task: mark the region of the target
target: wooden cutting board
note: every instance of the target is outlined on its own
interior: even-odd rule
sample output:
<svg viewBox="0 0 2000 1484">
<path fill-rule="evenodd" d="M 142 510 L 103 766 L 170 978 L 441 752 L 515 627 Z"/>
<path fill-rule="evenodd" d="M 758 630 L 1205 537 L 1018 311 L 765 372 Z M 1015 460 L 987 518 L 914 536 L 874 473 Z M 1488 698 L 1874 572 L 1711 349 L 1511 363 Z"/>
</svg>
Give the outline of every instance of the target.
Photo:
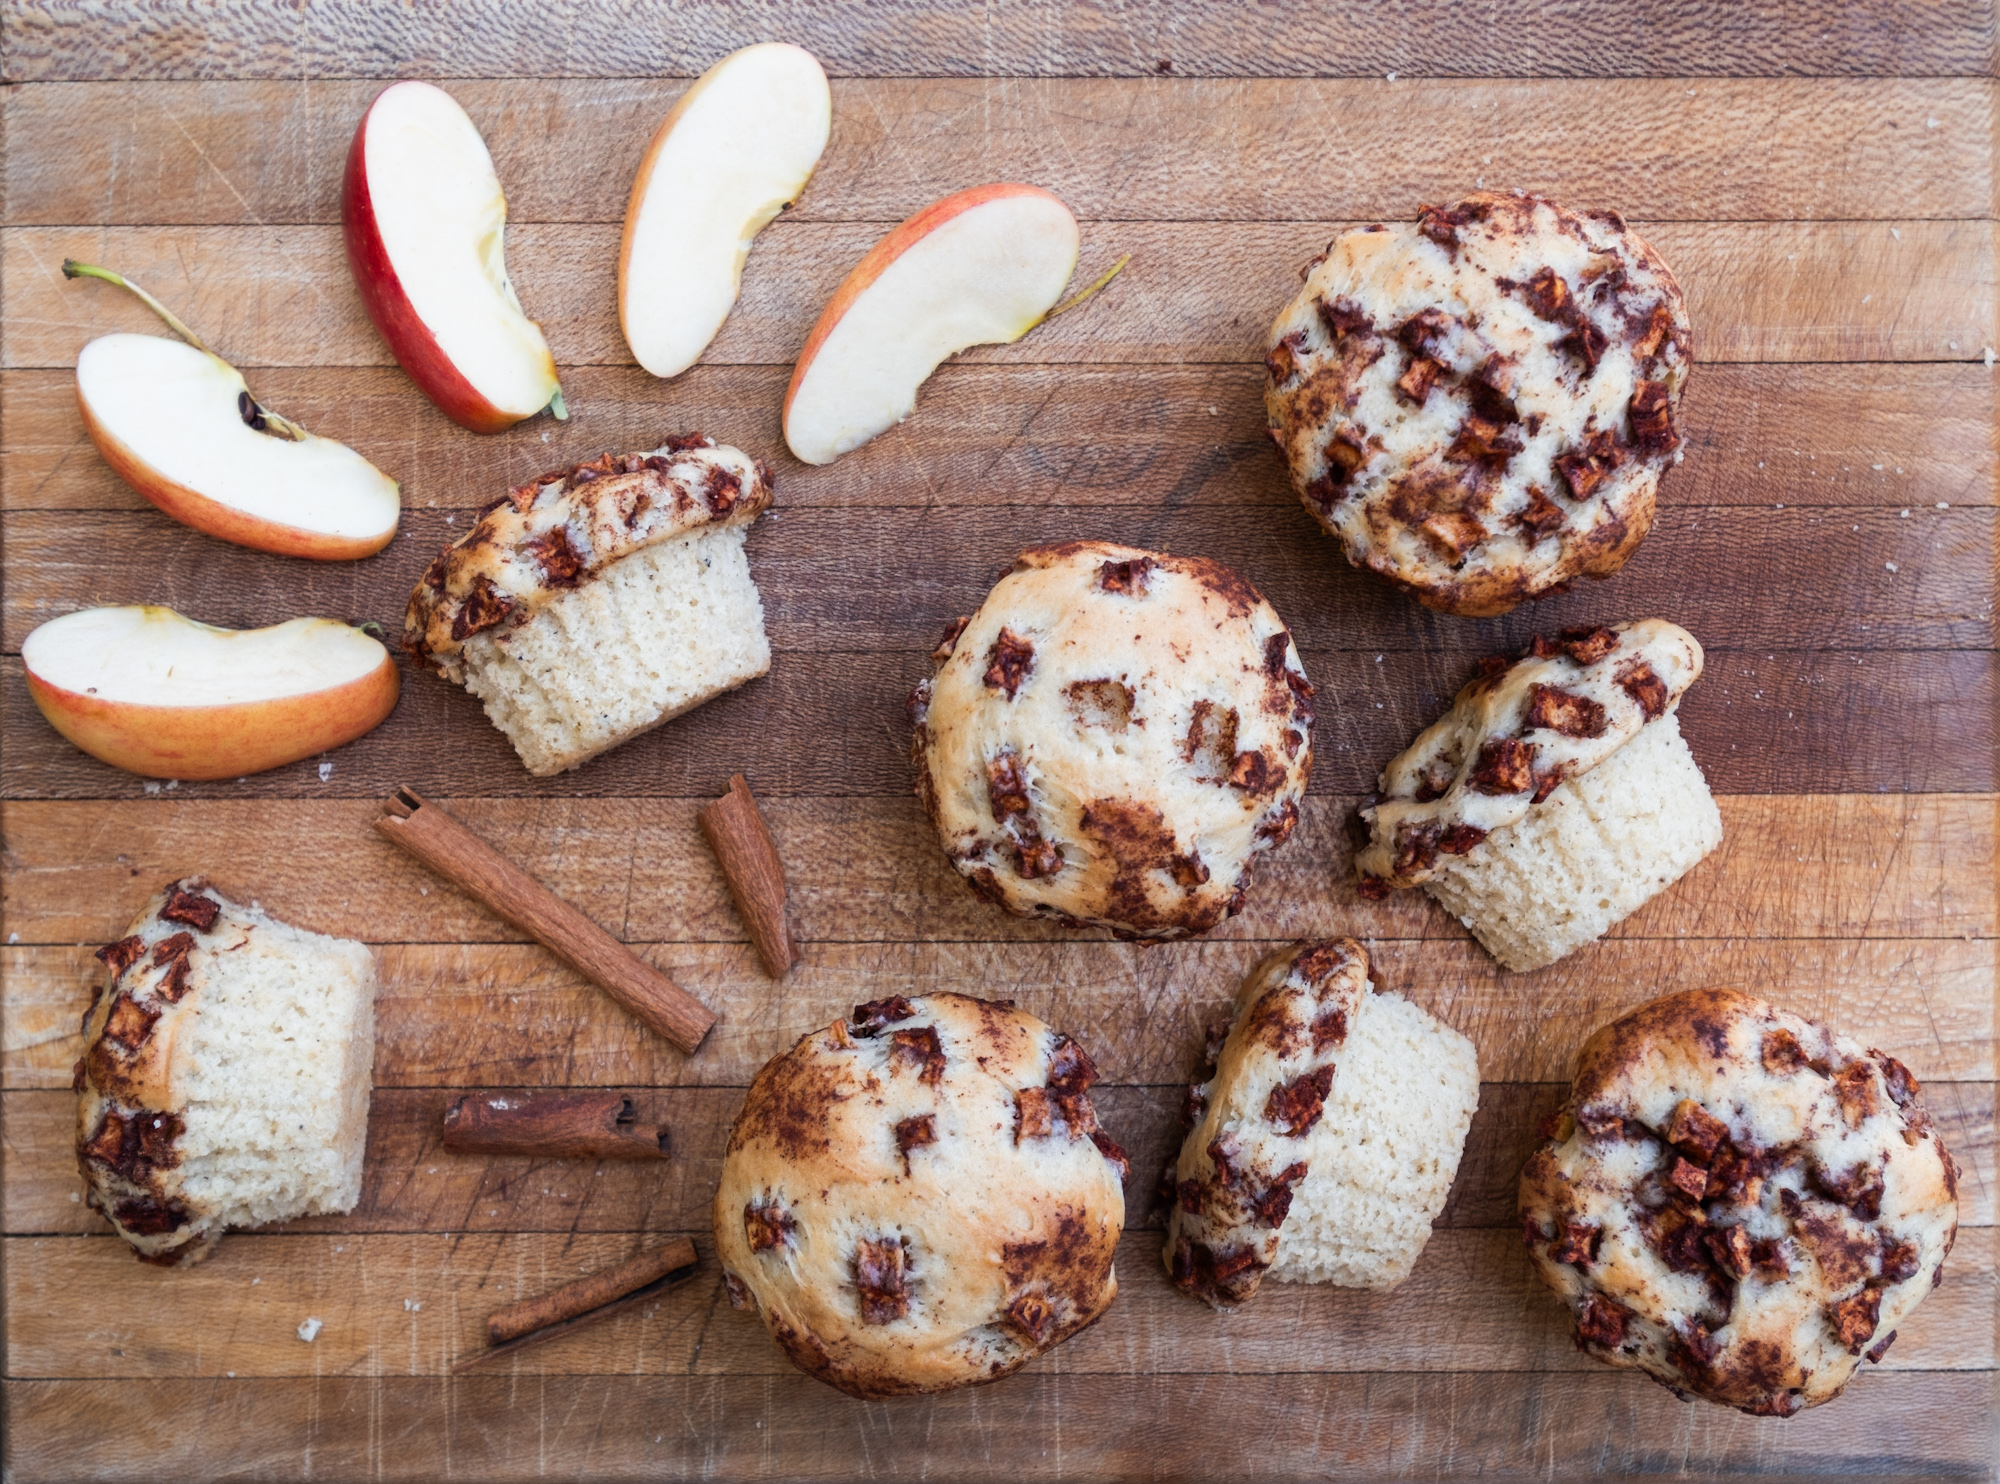
<svg viewBox="0 0 2000 1484">
<path fill-rule="evenodd" d="M 7 1478 L 1252 1477 L 1993 1476 L 1995 1358 L 1994 11 L 1980 1 L 1431 7 L 1411 3 L 756 5 L 242 3 L 214 10 L 4 3 L 4 227 L 0 227 L 0 787 L 4 787 L 5 1472 Z M 1087 1043 L 1107 1076 L 1100 1116 L 1135 1157 L 1118 1303 L 1096 1327 L 1005 1383 L 935 1399 L 860 1405 L 796 1374 L 712 1270 L 649 1308 L 468 1377 L 448 1377 L 491 1309 L 681 1232 L 702 1243 L 725 1132 L 758 1065 L 859 1000 L 935 987 L 1012 997 Z M 1262 429 L 1261 333 L 1341 223 L 1402 217 L 1484 183 L 1623 210 L 1681 273 L 1697 328 L 1686 463 L 1665 480 L 1659 525 L 1625 574 L 1500 621 L 1441 619 L 1352 574 L 1294 500 Z M 530 780 L 467 694 L 415 673 L 387 726 L 329 757 L 226 785 L 145 785 L 70 750 L 28 703 L 18 651 L 35 624 L 89 602 L 159 601 L 231 626 L 311 613 L 396 626 L 411 582 L 477 507 L 537 470 L 697 427 L 774 463 L 780 508 L 751 538 L 777 660 L 770 676 L 562 779 Z M 1692 1405 L 1580 1356 L 1518 1249 L 1512 1183 L 1586 1033 L 1652 994 L 1706 983 L 1744 984 L 1839 1025 L 1916 1069 L 1965 1172 L 1963 1230 L 1940 1289 L 1839 1403 L 1785 1422 Z M 907 783 L 902 699 L 936 636 L 1024 545 L 1088 535 L 1223 557 L 1260 585 L 1292 627 L 1323 699 L 1311 804 L 1242 914 L 1202 942 L 1147 950 L 1006 919 L 966 893 L 928 840 Z M 377 943 L 385 978 L 365 1195 L 354 1214 L 232 1237 L 187 1273 L 141 1267 L 78 1202 L 67 1087 L 91 960 L 161 881 L 198 869 L 291 921 Z M 1368 905 L 1346 886 L 1345 811 L 1483 656 L 1560 625 L 1658 614 L 1687 623 L 1710 655 L 1682 716 L 1726 819 L 1723 850 L 1602 942 L 1537 975 L 1507 975 L 1416 893 Z M 1221 1318 L 1166 1287 L 1151 1193 L 1205 1020 L 1273 942 L 1338 931 L 1368 938 L 1389 982 L 1475 1039 L 1485 1085 L 1456 1189 L 1412 1280 L 1391 1296 L 1277 1286 Z M 512 276 L 556 348 L 573 417 L 479 439 L 446 422 L 404 379 L 365 319 L 339 250 L 337 180 L 349 134 L 382 77 L 441 78 L 483 128 L 510 194 Z M 154 326 L 121 295 L 59 278 L 64 255 L 115 265 L 157 292 L 246 370 L 260 398 L 403 479 L 407 518 L 384 554 L 346 566 L 278 561 L 169 523 L 113 477 L 81 433 L 70 367 L 92 335 Z M 1124 252 L 1132 265 L 1090 308 L 940 371 L 908 424 L 825 470 L 785 458 L 775 416 L 791 358 L 832 285 L 886 227 L 947 190 L 996 178 L 1045 184 L 1084 220 L 1083 283 Z M 758 241 L 738 308 L 700 367 L 664 384 L 631 366 L 614 318 L 613 252 L 638 153 L 688 78 L 731 47 L 774 36 L 807 44 L 834 75 L 834 138 L 805 200 Z M 722 1023 L 691 1060 L 377 838 L 368 823 L 402 782 L 450 807 L 719 1010 Z M 457 1088 L 621 1086 L 674 1130 L 666 1166 L 482 1160 L 442 1152 L 439 1116 Z M 791 873 L 803 962 L 781 987 L 759 973 L 692 816 L 740 768 L 760 792 Z"/>
</svg>

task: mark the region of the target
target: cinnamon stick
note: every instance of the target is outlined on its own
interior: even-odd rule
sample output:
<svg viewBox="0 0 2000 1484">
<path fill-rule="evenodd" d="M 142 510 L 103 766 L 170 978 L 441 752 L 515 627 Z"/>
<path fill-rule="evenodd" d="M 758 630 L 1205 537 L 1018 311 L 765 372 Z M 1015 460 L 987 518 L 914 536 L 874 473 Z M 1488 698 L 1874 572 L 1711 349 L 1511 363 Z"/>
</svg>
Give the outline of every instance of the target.
<svg viewBox="0 0 2000 1484">
<path fill-rule="evenodd" d="M 691 1239 L 683 1237 L 641 1254 L 614 1267 L 593 1273 L 545 1294 L 504 1307 L 490 1315 L 486 1326 L 493 1344 L 501 1344 L 553 1324 L 570 1321 L 647 1286 L 677 1270 L 693 1266 L 698 1259 Z"/>
<path fill-rule="evenodd" d="M 732 776 L 727 794 L 698 812 L 698 823 L 722 869 L 727 885 L 767 975 L 781 979 L 797 959 L 786 918 L 787 884 L 775 842 L 742 773 Z"/>
<path fill-rule="evenodd" d="M 388 802 L 390 813 L 375 820 L 376 828 L 399 846 L 557 954 L 683 1051 L 693 1053 L 715 1022 L 713 1012 L 574 907 L 561 899 L 442 809 L 404 787 Z"/>
<path fill-rule="evenodd" d="M 443 1146 L 450 1151 L 563 1158 L 620 1159 L 659 1159 L 667 1156 L 668 1127 L 641 1126 L 633 1098 L 616 1092 L 567 1092 L 548 1094 L 505 1093 L 463 1095 L 446 1110 L 443 1120 Z"/>
<path fill-rule="evenodd" d="M 683 1238 L 658 1250 L 659 1259 L 670 1264 L 664 1274 L 602 1304 L 536 1328 L 459 1360 L 451 1369 L 457 1374 L 492 1360 L 559 1337 L 648 1303 L 669 1289 L 693 1276 L 697 1270 L 695 1250 L 691 1241 Z M 551 1300 L 581 1285 L 572 1284 L 545 1297 Z M 524 1306 L 516 1305 L 495 1315 L 494 1319 Z M 574 1305 L 564 1304 L 565 1311 Z"/>
</svg>

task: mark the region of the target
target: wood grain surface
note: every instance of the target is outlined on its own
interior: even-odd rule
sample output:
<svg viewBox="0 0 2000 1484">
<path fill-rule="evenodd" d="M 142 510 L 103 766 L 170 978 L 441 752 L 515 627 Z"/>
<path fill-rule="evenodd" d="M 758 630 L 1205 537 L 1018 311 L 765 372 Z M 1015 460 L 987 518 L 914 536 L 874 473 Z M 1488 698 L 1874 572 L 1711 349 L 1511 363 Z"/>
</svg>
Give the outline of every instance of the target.
<svg viewBox="0 0 2000 1484">
<path fill-rule="evenodd" d="M 1468 159 L 1494 182 L 1610 200 L 1635 221 L 1983 218 L 1993 185 L 1985 79 L 1590 80 L 1555 91 L 1536 81 L 1206 81 L 1015 79 L 970 85 L 959 79 L 877 77 L 835 81 L 832 140 L 788 222 L 890 222 L 914 213 L 952 185 L 982 179 L 1032 179 L 1093 221 L 1278 221 L 1411 216 L 1414 203 L 1463 191 Z M 339 222 L 339 164 L 358 117 L 381 83 L 358 81 L 303 87 L 293 82 L 95 84 L 24 89 L 12 125 L 32 132 L 38 148 L 7 161 L 6 225 L 295 225 Z M 509 223 L 621 223 L 632 179 L 651 133 L 688 84 L 651 79 L 458 82 L 451 91 L 481 126 L 508 194 Z M 1700 148 L 1686 148 L 1689 120 L 1699 118 Z"/>
<path fill-rule="evenodd" d="M 1886 221 L 1705 221 L 1638 224 L 1684 280 L 1701 362 L 1919 361 L 1976 360 L 1994 337 L 1994 222 L 1897 218 Z M 291 226 L 25 227 L 7 230 L 0 260 L 0 312 L 9 324 L 0 367 L 70 366 L 88 338 L 115 330 L 153 331 L 158 324 L 137 301 L 106 286 L 62 279 L 64 257 L 113 265 L 156 293 L 238 365 L 379 366 L 393 363 L 349 282 L 337 224 Z M 1016 345 L 968 350 L 966 364 L 1141 364 L 1259 360 L 1270 321 L 1298 289 L 1297 270 L 1354 221 L 1085 221 L 1077 280 L 1086 283 L 1127 253 L 1132 262 L 1087 313 L 1065 315 Z M 703 358 L 708 365 L 789 363 L 837 283 L 886 229 L 883 223 L 777 221 L 758 238 L 760 274 L 747 274 L 737 306 Z M 507 232 L 510 275 L 563 365 L 630 365 L 604 264 L 616 262 L 618 222 L 524 224 Z"/>
<path fill-rule="evenodd" d="M 672 1169 L 622 1159 L 593 1165 L 520 1157 L 450 1154 L 440 1145 L 440 1119 L 457 1094 L 451 1089 L 381 1087 L 371 1112 L 371 1141 L 361 1200 L 353 1212 L 288 1223 L 286 1233 L 594 1233 L 699 1231 L 706 1222 L 738 1093 L 734 1088 L 692 1089 L 622 1088 L 646 1121 L 655 1110 L 672 1109 Z M 67 1198 L 75 1188 L 74 1105 L 66 1088 L 0 1093 L 10 1130 L 8 1153 L 21 1167 L 7 1182 L 5 1216 L 12 1229 L 45 1235 L 102 1234 L 95 1216 Z M 1540 1118 L 1562 1102 L 1566 1083 L 1485 1083 L 1463 1161 L 1439 1224 L 1440 1228 L 1500 1228 L 1513 1220 L 1520 1146 Z M 1993 1225 L 1995 1135 L 1991 1083 L 1933 1083 L 1941 1133 L 1968 1173 L 1961 1212 L 1969 1230 Z M 1100 1119 L 1126 1144 L 1136 1170 L 1159 1171 L 1172 1151 L 1181 1085 L 1118 1084 L 1094 1099 Z M 1164 1225 L 1159 1205 L 1140 1194 L 1129 1213 L 1131 1229 L 1157 1232 Z M 521 1089 L 495 1088 L 496 1093 L 519 1097 Z"/>
<path fill-rule="evenodd" d="M 1373 4 L 909 0 L 887 4 L 248 0 L 198 9 L 119 0 L 0 1 L 0 1244 L 5 1478 L 451 1479 L 1994 1478 L 2000 983 L 2000 709 L 1993 640 L 2000 308 L 1994 6 L 1986 0 Z M 1353 574 L 1299 506 L 1262 428 L 1262 335 L 1330 236 L 1486 184 L 1620 209 L 1688 287 L 1698 359 L 1656 529 L 1625 573 L 1497 621 L 1440 618 Z M 1738 983 L 1834 1024 L 1911 1065 L 1963 1170 L 1961 1235 L 1940 1288 L 1839 1402 L 1783 1422 L 1692 1405 L 1580 1356 L 1517 1246 L 1513 1185 L 1591 1030 L 1660 992 Z M 388 724 L 339 752 L 236 782 L 173 785 L 124 776 L 69 748 L 32 709 L 18 653 L 36 624 L 90 603 L 159 601 L 234 627 L 309 613 L 398 627 L 412 581 L 480 506 L 539 471 L 696 427 L 772 461 L 779 501 L 749 543 L 775 653 L 772 674 L 559 779 L 531 780 L 467 694 L 414 671 Z M 1010 997 L 1084 1041 L 1104 1072 L 1098 1115 L 1134 1156 L 1117 1303 L 1100 1323 L 1007 1382 L 939 1398 L 859 1405 L 795 1373 L 754 1320 L 723 1303 L 706 1229 L 726 1133 L 760 1064 L 858 1001 L 937 987 Z M 902 703 L 936 637 L 1025 545 L 1092 535 L 1224 558 L 1260 586 L 1292 628 L 1321 699 L 1314 780 L 1298 835 L 1263 868 L 1247 910 L 1199 942 L 1147 949 L 1000 916 L 941 859 L 910 790 Z M 208 1264 L 173 1274 L 138 1265 L 79 1200 L 69 1080 L 95 961 L 159 882 L 197 869 L 291 922 L 376 944 L 383 979 L 370 1139 L 357 1209 L 228 1238 Z M 1722 849 L 1601 941 L 1538 974 L 1508 975 L 1427 899 L 1357 900 L 1346 821 L 1378 771 L 1487 655 L 1557 626 L 1658 614 L 1688 624 L 1710 657 L 1681 714 L 1726 823 Z M 1261 954 L 1297 935 L 1365 937 L 1388 982 L 1474 1040 L 1484 1083 L 1457 1184 L 1412 1279 L 1392 1295 L 1275 1285 L 1230 1317 L 1187 1303 L 1164 1282 L 1153 1189 L 1206 1021 Z M 509 269 L 556 351 L 572 416 L 482 439 L 449 424 L 405 379 L 363 313 L 339 248 L 338 170 L 360 110 L 394 76 L 440 78 L 483 128 L 510 198 Z M 65 255 L 129 272 L 239 363 L 261 400 L 403 480 L 404 526 L 380 556 L 331 566 L 261 557 L 177 527 L 119 482 L 83 435 L 70 368 L 93 335 L 158 327 L 122 294 L 60 278 Z M 1126 252 L 1131 266 L 1086 310 L 942 368 L 907 424 L 823 470 L 785 455 L 776 417 L 792 358 L 834 284 L 887 227 L 948 190 L 995 178 L 1049 186 L 1083 221 L 1082 281 Z M 649 133 L 694 75 L 731 47 L 776 36 L 813 48 L 834 78 L 833 140 L 805 197 L 757 241 L 737 308 L 699 367 L 665 384 L 634 367 L 616 323 L 612 268 L 629 179 Z M 698 1055 L 685 1057 L 524 935 L 380 840 L 370 823 L 403 783 L 441 803 L 719 1015 Z M 464 1089 L 618 1090 L 673 1135 L 667 1161 L 554 1160 L 445 1151 L 442 1111 Z M 619 1318 L 455 1378 L 491 1311 L 683 1234 L 705 1254 L 698 1278 Z M 781 983 L 762 973 L 695 818 L 739 770 L 755 789 L 786 867 L 799 961 Z"/>
<path fill-rule="evenodd" d="M 777 415 L 790 366 L 696 366 L 674 382 L 673 419 L 733 442 L 769 444 L 787 507 L 941 507 L 986 503 L 1003 491 L 1006 504 L 1090 507 L 1293 506 L 1297 500 L 1262 428 L 1263 368 L 1253 362 L 1133 367 L 951 364 L 923 387 L 924 424 L 884 434 L 893 455 L 805 471 L 777 445 Z M 1979 363 L 1702 364 L 1680 408 L 1689 455 L 1672 477 L 1673 506 L 1959 508 L 1991 505 L 1994 485 L 1995 378 Z M 313 430 L 348 443 L 403 478 L 406 510 L 475 510 L 500 489 L 558 463 L 659 437 L 664 415 L 656 380 L 636 368 L 589 367 L 565 372 L 566 395 L 590 410 L 587 429 L 532 424 L 486 438 L 447 423 L 393 368 L 263 369 L 255 373 L 257 395 Z M 67 370 L 0 371 L 0 510 L 151 510 L 90 452 Z"/>
<path fill-rule="evenodd" d="M 1170 6 L 1087 5 L 1061 0 L 995 5 L 976 0 L 895 0 L 862 8 L 795 0 L 646 7 L 624 0 L 579 0 L 560 6 L 512 6 L 501 0 L 452 0 L 384 11 L 361 0 L 329 0 L 303 7 L 276 0 L 241 0 L 198 19 L 142 0 L 6 0 L 5 69 L 19 80 L 112 79 L 696 75 L 728 49 L 777 36 L 808 46 L 835 75 L 1066 76 L 1295 76 L 1466 75 L 1561 77 L 1721 75 L 1984 75 L 1995 64 L 1995 11 L 1985 0 L 1869 0 L 1832 7 L 1805 0 L 1700 0 L 1675 6 L 1647 0 L 1552 6 L 1525 0 L 1475 7 L 1407 0 L 1330 7 L 1310 0 L 1268 0 L 1246 18 L 1230 0 L 1185 0 Z"/>
</svg>

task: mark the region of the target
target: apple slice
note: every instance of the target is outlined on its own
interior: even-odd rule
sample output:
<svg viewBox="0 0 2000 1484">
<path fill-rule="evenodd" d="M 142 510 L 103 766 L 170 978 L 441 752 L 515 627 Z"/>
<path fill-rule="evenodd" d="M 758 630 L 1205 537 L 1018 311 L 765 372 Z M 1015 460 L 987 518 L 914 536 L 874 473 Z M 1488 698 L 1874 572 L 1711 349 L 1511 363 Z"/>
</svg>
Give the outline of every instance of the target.
<svg viewBox="0 0 2000 1484">
<path fill-rule="evenodd" d="M 451 95 L 426 82 L 404 80 L 380 92 L 362 119 L 347 156 L 341 216 L 350 267 L 368 312 L 403 369 L 446 415 L 474 432 L 498 432 L 546 408 L 565 417 L 553 356 L 539 326 L 524 314 L 503 261 L 506 203 L 489 152 L 476 127 Z"/>
<path fill-rule="evenodd" d="M 719 331 L 739 292 L 743 267 L 756 234 L 802 193 L 830 136 L 831 99 L 826 76 L 810 52 L 786 43 L 763 43 L 737 50 L 716 63 L 684 94 L 657 130 L 639 167 L 629 201 L 619 261 L 619 312 L 625 336 L 639 365 L 658 377 L 672 377 L 692 365 Z"/>
<path fill-rule="evenodd" d="M 400 517 L 399 485 L 351 449 L 308 432 L 257 403 L 237 369 L 216 355 L 154 297 L 114 272 L 65 260 L 64 276 L 98 278 L 125 288 L 143 301 L 187 342 L 129 333 L 105 335 L 88 343 L 77 358 L 77 395 L 86 431 L 114 471 L 166 514 L 206 534 L 264 552 L 323 560 L 353 559 L 373 554 L 392 540 Z"/>
<path fill-rule="evenodd" d="M 372 730 L 394 710 L 400 687 L 399 673 L 384 645 L 357 629 L 328 619 L 301 618 L 257 630 L 233 631 L 192 621 L 163 606 L 118 606 L 80 610 L 43 624 L 28 635 L 21 650 L 30 693 L 50 725 L 82 750 L 107 763 L 143 776 L 191 780 L 231 778 L 271 769 L 342 745 Z"/>
<path fill-rule="evenodd" d="M 783 413 L 786 440 L 797 457 L 810 464 L 826 464 L 898 423 L 913 411 L 918 387 L 945 358 L 971 345 L 1016 341 L 1049 313 L 1073 271 L 1079 251 L 1079 228 L 1067 206 L 1046 190 L 1023 184 L 993 184 L 949 195 L 897 226 L 865 255 L 836 290 L 804 345 L 788 388 Z"/>
</svg>

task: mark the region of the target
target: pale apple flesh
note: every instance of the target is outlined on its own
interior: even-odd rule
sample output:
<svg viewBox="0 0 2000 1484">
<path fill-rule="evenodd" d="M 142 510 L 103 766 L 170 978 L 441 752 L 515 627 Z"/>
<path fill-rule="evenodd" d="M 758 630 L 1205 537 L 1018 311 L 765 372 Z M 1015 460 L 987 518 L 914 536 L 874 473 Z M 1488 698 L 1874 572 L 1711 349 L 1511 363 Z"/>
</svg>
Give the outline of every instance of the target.
<svg viewBox="0 0 2000 1484">
<path fill-rule="evenodd" d="M 918 388 L 945 358 L 975 344 L 1012 343 L 1036 325 L 1055 304 L 1075 267 L 1079 249 L 1078 223 L 1059 199 L 1034 186 L 1007 184 L 974 188 L 939 201 L 894 229 L 857 264 L 830 300 L 800 354 L 785 401 L 783 430 L 793 453 L 806 463 L 826 464 L 900 422 L 914 410 Z"/>
<path fill-rule="evenodd" d="M 445 414 L 475 432 L 497 432 L 547 407 L 563 415 L 555 361 L 540 327 L 524 313 L 506 270 L 504 252 L 506 204 L 489 152 L 475 125 L 451 96 L 428 82 L 404 81 L 383 90 L 365 114 L 350 146 L 344 179 L 342 217 L 350 268 L 369 314 L 405 371 Z"/>
<path fill-rule="evenodd" d="M 377 552 L 393 538 L 401 514 L 398 484 L 350 448 L 266 415 L 235 368 L 208 352 L 158 336 L 118 333 L 92 340 L 78 356 L 77 395 L 86 430 L 107 461 L 128 484 L 170 516 L 204 533 L 265 552 L 329 560 L 353 559 Z"/>
<path fill-rule="evenodd" d="M 31 695 L 47 721 L 70 742 L 99 760 L 141 776 L 187 780 L 230 779 L 284 765 L 340 746 L 372 730 L 393 711 L 401 687 L 397 668 L 383 644 L 357 629 L 328 619 L 301 618 L 257 630 L 233 631 L 195 622 L 163 606 L 124 606 L 82 610 L 51 621 L 30 632 L 21 651 Z"/>
<path fill-rule="evenodd" d="M 654 376 L 672 377 L 692 365 L 719 331 L 738 296 L 743 267 L 757 233 L 802 193 L 827 142 L 831 125 L 831 97 L 825 74 L 811 54 L 787 43 L 764 43 L 737 50 L 714 65 L 684 94 L 657 131 L 637 172 L 626 215 L 619 266 L 619 305 L 622 328 L 637 362 Z"/>
</svg>

